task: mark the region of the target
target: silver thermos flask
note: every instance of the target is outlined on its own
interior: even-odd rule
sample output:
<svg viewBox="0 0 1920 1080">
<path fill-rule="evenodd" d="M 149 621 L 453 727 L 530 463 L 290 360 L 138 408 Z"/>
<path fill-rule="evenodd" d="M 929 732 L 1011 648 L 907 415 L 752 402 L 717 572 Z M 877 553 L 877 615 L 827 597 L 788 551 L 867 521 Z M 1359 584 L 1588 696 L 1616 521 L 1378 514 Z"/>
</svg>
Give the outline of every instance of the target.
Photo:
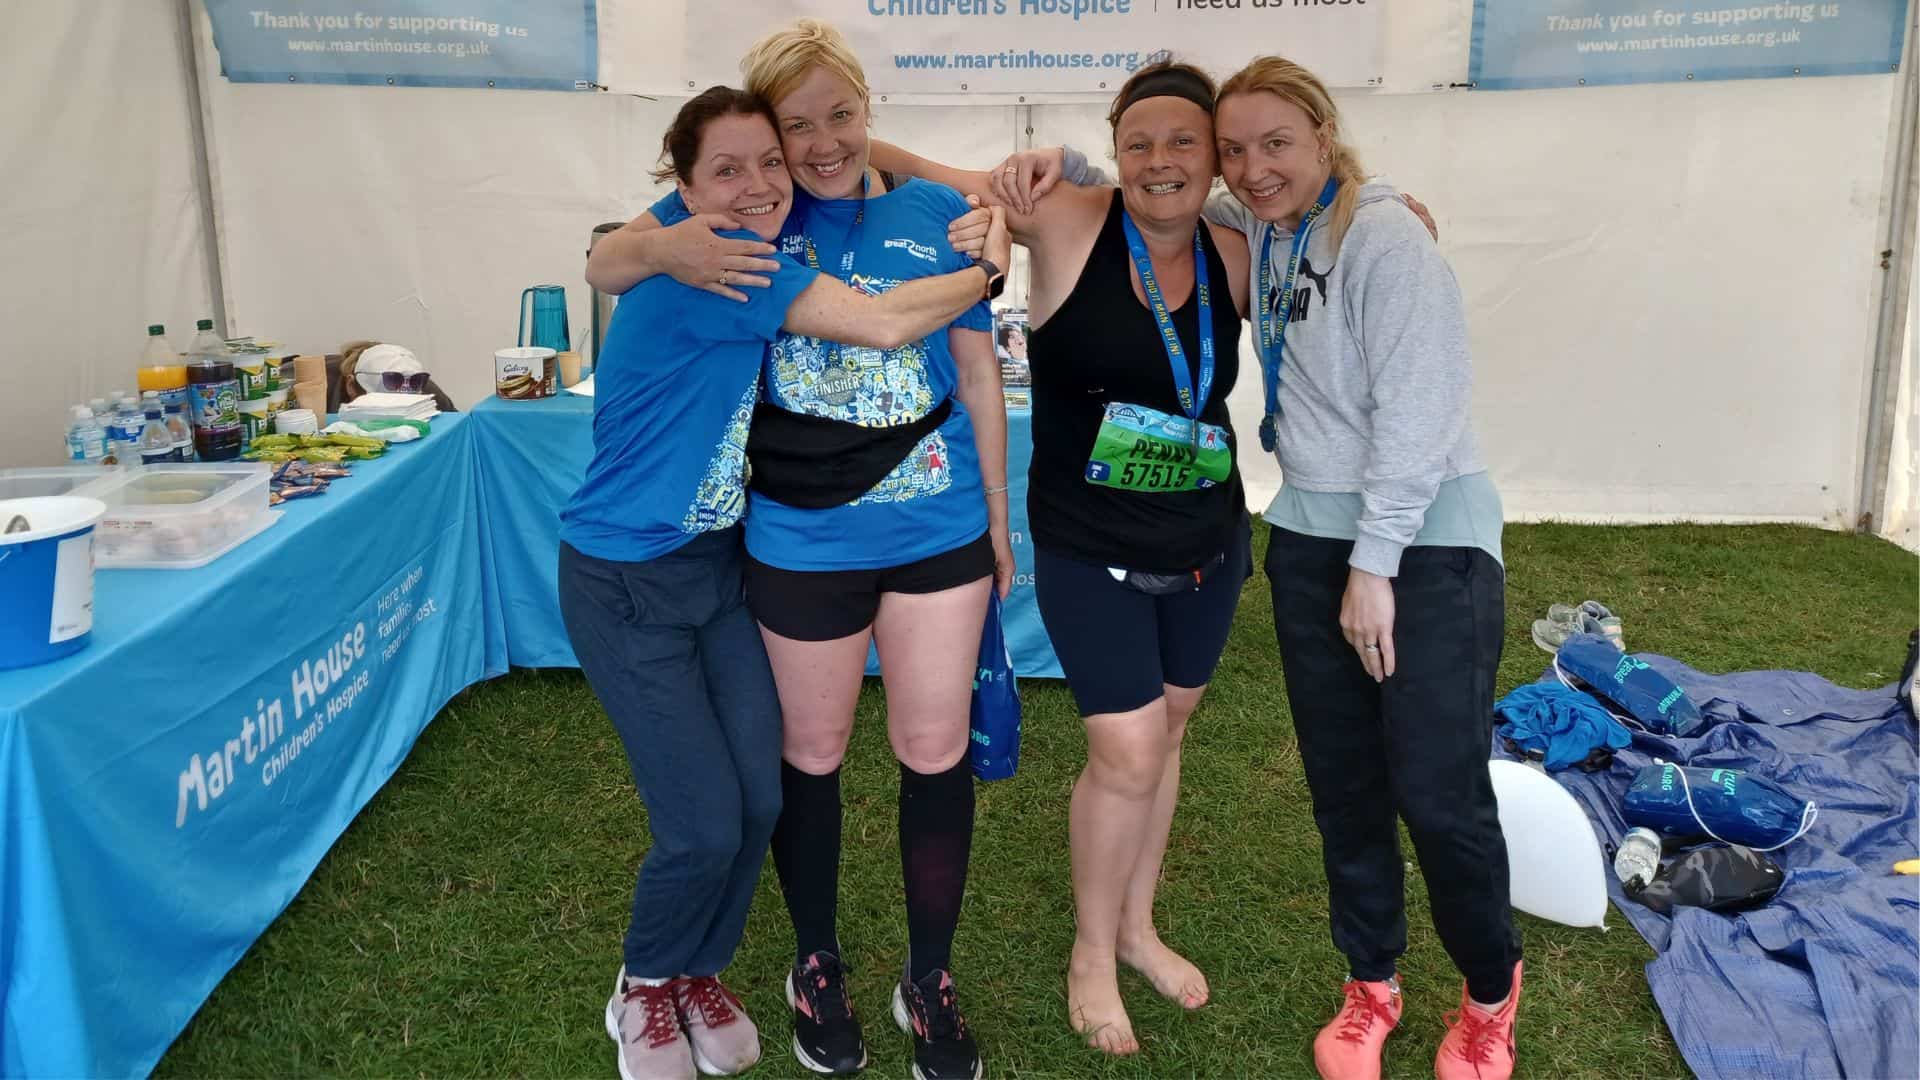
<svg viewBox="0 0 1920 1080">
<path fill-rule="evenodd" d="M 615 305 L 615 297 L 601 292 L 590 285 L 591 309 L 590 332 L 587 361 L 590 369 L 597 370 L 599 353 L 604 344 L 608 327 Z M 590 238 L 588 252 L 589 257 L 593 248 L 603 237 L 624 227 L 625 223 L 616 221 L 595 226 Z"/>
</svg>

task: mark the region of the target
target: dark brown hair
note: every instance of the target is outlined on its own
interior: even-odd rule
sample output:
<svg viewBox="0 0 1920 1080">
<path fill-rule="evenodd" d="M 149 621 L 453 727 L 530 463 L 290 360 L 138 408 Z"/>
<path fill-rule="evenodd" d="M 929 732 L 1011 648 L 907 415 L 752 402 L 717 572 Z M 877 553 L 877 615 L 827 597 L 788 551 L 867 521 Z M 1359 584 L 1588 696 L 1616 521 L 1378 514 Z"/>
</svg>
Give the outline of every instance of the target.
<svg viewBox="0 0 1920 1080">
<path fill-rule="evenodd" d="M 1116 133 L 1122 115 L 1133 104 L 1147 97 L 1160 96 L 1175 96 L 1192 101 L 1211 114 L 1216 94 L 1213 79 L 1198 67 L 1169 58 L 1145 65 L 1136 70 L 1121 87 L 1113 100 L 1108 116 L 1109 125 Z"/>
<path fill-rule="evenodd" d="M 706 126 L 713 120 L 732 115 L 757 115 L 766 119 L 773 130 L 778 130 L 773 111 L 767 103 L 745 91 L 723 85 L 715 85 L 689 100 L 679 110 L 662 139 L 661 165 L 650 174 L 657 182 L 665 182 L 676 179 L 690 183 Z"/>
</svg>

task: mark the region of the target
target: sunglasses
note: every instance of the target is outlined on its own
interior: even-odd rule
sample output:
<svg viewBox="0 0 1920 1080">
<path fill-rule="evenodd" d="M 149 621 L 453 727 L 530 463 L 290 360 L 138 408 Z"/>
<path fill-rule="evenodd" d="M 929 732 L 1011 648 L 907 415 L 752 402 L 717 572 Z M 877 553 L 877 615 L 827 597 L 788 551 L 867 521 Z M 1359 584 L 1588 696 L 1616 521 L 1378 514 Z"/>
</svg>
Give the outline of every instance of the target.
<svg viewBox="0 0 1920 1080">
<path fill-rule="evenodd" d="M 394 371 L 381 372 L 382 389 L 391 392 L 423 393 L 431 374 L 425 371 L 406 373 Z"/>
</svg>

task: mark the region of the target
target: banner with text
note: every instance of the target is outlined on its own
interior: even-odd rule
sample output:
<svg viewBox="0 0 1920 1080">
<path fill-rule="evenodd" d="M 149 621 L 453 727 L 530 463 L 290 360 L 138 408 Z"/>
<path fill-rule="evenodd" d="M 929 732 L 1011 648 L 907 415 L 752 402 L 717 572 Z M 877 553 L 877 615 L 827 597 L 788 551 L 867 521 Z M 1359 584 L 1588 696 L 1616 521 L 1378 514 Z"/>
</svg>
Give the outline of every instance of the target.
<svg viewBox="0 0 1920 1080">
<path fill-rule="evenodd" d="M 802 15 L 826 19 L 849 37 L 875 94 L 1094 94 L 1114 91 L 1132 70 L 1168 52 L 1223 78 L 1262 53 L 1281 53 L 1313 69 L 1329 86 L 1376 86 L 1381 80 L 1381 29 L 1389 0 L 740 0 L 724 4 L 687 0 L 685 90 L 739 82 L 738 60 L 754 41 L 770 29 Z"/>
<path fill-rule="evenodd" d="M 1478 89 L 1516 89 L 1651 82 L 1879 73 L 1897 71 L 1900 61 L 1908 0 L 1830 0 L 1826 2 L 1731 3 L 1719 0 L 1475 0 L 1469 80 Z"/>
<path fill-rule="evenodd" d="M 205 0 L 224 75 L 232 81 L 579 90 L 591 89 L 598 71 L 596 0 Z"/>
</svg>

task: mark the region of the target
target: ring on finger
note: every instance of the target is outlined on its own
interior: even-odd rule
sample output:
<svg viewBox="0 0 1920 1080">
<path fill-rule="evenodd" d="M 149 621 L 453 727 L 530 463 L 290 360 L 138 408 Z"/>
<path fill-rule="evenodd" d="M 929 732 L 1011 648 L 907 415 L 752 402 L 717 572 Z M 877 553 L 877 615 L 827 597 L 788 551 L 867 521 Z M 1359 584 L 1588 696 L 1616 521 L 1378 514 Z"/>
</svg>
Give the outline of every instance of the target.
<svg viewBox="0 0 1920 1080">
<path fill-rule="evenodd" d="M 722 269 L 719 274 L 718 280 L 720 284 L 725 285 L 729 283 L 730 275 L 730 270 L 726 269 Z"/>
<path fill-rule="evenodd" d="M 1374 643 L 1370 643 L 1364 646 L 1365 651 L 1370 652 L 1380 652 L 1380 646 Z"/>
<path fill-rule="evenodd" d="M 1010 175 L 1017 174 L 1017 166 L 1009 164 L 1004 167 L 1003 172 Z"/>
</svg>

